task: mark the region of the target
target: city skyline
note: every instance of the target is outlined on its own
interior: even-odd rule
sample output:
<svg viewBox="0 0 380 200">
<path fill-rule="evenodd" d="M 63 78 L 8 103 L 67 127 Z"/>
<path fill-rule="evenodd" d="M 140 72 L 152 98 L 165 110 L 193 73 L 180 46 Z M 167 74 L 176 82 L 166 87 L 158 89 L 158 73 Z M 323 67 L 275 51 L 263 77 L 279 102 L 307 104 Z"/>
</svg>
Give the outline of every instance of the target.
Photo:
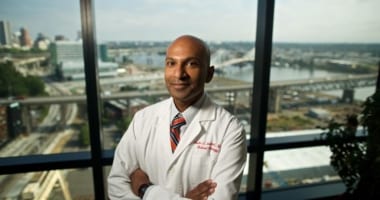
<svg viewBox="0 0 380 200">
<path fill-rule="evenodd" d="M 194 34 L 208 41 L 255 41 L 256 25 L 257 0 L 243 0 L 231 2 L 227 0 L 191 1 L 161 0 L 131 1 L 116 0 L 110 1 L 101 0 L 94 1 L 95 7 L 96 34 L 99 43 L 107 41 L 165 41 L 170 40 L 182 34 Z M 291 0 L 276 1 L 273 32 L 273 42 L 350 43 L 380 43 L 380 24 L 377 18 L 377 9 L 380 5 L 380 0 L 315 0 L 311 1 Z M 52 39 L 57 35 L 63 35 L 71 40 L 75 40 L 81 28 L 79 0 L 59 1 L 36 0 L 31 4 L 24 1 L 2 0 L 0 4 L 0 20 L 9 21 L 13 32 L 17 32 L 23 27 L 29 31 L 34 40 L 40 32 Z"/>
</svg>

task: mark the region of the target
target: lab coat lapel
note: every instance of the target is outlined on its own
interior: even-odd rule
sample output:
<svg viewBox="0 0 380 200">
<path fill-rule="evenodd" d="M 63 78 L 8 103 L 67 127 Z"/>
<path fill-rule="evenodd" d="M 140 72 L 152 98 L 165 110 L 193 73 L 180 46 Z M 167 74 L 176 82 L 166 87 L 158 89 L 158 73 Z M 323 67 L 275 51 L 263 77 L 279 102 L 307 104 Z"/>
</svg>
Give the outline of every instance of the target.
<svg viewBox="0 0 380 200">
<path fill-rule="evenodd" d="M 174 157 L 173 160 L 177 159 L 177 158 L 188 146 L 192 144 L 197 137 L 201 132 L 202 127 L 201 126 L 198 120 L 194 121 L 194 119 L 192 122 L 183 134 L 181 140 L 178 145 L 174 153 Z"/>
<path fill-rule="evenodd" d="M 159 143 L 162 148 L 158 149 L 155 149 L 157 156 L 161 157 L 166 161 L 163 163 L 170 163 L 172 159 L 172 153 L 170 145 L 170 135 L 169 124 L 168 124 L 170 120 L 170 107 L 171 101 L 166 101 L 164 105 L 158 110 L 157 111 L 158 116 L 157 116 L 159 120 L 157 121 L 156 128 L 157 126 L 156 132 Z"/>
<path fill-rule="evenodd" d="M 177 159 L 188 146 L 194 143 L 202 132 L 202 123 L 203 121 L 207 121 L 214 120 L 216 111 L 215 112 L 215 107 L 212 103 L 208 96 L 207 95 L 205 101 L 202 105 L 202 106 L 184 133 L 181 140 L 174 153 L 174 156 L 173 161 Z"/>
</svg>

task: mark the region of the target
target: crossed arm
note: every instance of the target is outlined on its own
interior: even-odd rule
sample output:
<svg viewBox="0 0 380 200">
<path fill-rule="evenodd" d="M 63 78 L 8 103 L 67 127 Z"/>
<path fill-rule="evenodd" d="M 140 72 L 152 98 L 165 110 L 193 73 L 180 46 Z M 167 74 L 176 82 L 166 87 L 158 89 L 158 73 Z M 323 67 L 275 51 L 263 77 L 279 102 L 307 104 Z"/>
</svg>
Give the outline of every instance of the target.
<svg viewBox="0 0 380 200">
<path fill-rule="evenodd" d="M 216 183 L 209 179 L 199 184 L 185 195 L 185 199 L 186 198 L 194 200 L 207 200 L 207 197 L 214 193 L 217 185 Z M 139 189 L 143 184 L 147 184 L 150 183 L 149 177 L 147 175 L 144 171 L 140 169 L 136 169 L 130 176 L 132 192 L 136 195 L 139 196 Z"/>
</svg>

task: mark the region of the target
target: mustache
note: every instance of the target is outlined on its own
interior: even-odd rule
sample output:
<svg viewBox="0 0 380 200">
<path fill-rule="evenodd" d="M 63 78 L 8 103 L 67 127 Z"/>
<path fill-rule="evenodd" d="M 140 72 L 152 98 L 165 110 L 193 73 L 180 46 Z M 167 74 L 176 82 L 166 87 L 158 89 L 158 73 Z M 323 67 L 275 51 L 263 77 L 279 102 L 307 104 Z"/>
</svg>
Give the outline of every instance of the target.
<svg viewBox="0 0 380 200">
<path fill-rule="evenodd" d="M 186 80 L 176 79 L 171 79 L 173 80 L 168 80 L 168 83 L 171 84 L 190 84 L 190 81 Z"/>
</svg>

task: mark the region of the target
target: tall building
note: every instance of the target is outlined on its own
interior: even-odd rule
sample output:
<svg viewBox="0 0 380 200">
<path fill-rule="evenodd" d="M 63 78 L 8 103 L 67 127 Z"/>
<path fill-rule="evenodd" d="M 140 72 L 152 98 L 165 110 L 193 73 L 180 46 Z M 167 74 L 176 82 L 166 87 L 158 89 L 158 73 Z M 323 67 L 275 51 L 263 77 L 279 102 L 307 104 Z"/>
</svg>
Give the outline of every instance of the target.
<svg viewBox="0 0 380 200">
<path fill-rule="evenodd" d="M 11 45 L 11 36 L 12 36 L 10 23 L 7 21 L 0 21 L 0 44 L 3 45 Z"/>
<path fill-rule="evenodd" d="M 16 102 L 11 104 L 7 107 L 7 121 L 8 137 L 10 138 L 14 138 L 23 133 L 24 133 L 25 129 L 23 124 L 21 111 L 21 107 L 19 103 Z"/>
<path fill-rule="evenodd" d="M 107 44 L 100 44 L 99 47 L 100 59 L 105 62 L 109 61 L 108 54 L 108 48 Z"/>
<path fill-rule="evenodd" d="M 31 47 L 32 45 L 32 40 L 29 33 L 27 29 L 23 28 L 20 29 L 21 34 L 19 40 L 20 38 L 20 45 L 24 47 Z"/>
<path fill-rule="evenodd" d="M 53 65 L 57 65 L 63 62 L 70 61 L 83 62 L 83 51 L 82 42 L 78 41 L 69 41 L 59 40 L 61 41 L 56 41 L 52 43 L 51 42 L 50 48 L 52 61 Z"/>
</svg>

